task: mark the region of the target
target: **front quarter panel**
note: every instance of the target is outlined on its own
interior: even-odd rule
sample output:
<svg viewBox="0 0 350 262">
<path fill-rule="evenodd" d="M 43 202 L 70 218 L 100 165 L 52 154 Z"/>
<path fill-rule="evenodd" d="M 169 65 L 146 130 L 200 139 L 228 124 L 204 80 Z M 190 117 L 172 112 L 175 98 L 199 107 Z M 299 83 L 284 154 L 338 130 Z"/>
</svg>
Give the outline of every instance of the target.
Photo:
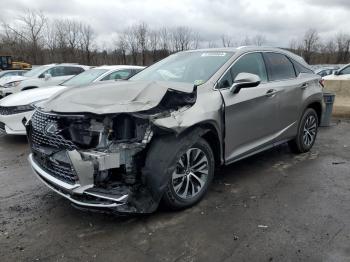
<svg viewBox="0 0 350 262">
<path fill-rule="evenodd" d="M 222 126 L 221 112 L 222 108 L 222 97 L 218 91 L 204 89 L 200 91 L 201 87 L 198 87 L 198 91 L 196 103 L 191 107 L 187 109 L 180 110 L 172 112 L 170 116 L 162 118 L 156 119 L 152 122 L 157 126 L 163 128 L 170 129 L 174 131 L 179 134 L 192 127 L 197 124 L 206 123 L 212 123 L 216 128 L 219 134 L 221 134 Z"/>
</svg>

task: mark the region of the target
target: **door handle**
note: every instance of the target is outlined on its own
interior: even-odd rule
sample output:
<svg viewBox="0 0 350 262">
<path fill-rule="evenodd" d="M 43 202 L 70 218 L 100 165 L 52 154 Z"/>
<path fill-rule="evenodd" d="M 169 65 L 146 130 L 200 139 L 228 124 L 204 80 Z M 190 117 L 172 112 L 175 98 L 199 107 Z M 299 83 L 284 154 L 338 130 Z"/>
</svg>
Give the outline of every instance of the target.
<svg viewBox="0 0 350 262">
<path fill-rule="evenodd" d="M 301 85 L 301 89 L 303 89 L 303 90 L 307 88 L 309 85 L 309 83 L 304 83 Z"/>
<path fill-rule="evenodd" d="M 265 96 L 269 97 L 273 97 L 278 91 L 275 89 L 270 89 L 266 92 Z"/>
</svg>

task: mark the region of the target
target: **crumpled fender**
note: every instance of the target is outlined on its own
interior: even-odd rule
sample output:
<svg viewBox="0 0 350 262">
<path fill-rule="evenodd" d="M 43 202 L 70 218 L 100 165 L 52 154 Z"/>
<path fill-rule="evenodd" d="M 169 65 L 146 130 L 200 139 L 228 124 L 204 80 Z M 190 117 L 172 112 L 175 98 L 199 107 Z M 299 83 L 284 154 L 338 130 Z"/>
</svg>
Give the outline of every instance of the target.
<svg viewBox="0 0 350 262">
<path fill-rule="evenodd" d="M 198 127 L 195 127 L 194 129 L 185 134 L 179 136 L 173 135 L 175 134 L 161 136 L 153 140 L 148 151 L 144 167 L 142 170 L 142 182 L 147 187 L 156 203 L 160 201 L 171 177 L 173 171 L 178 160 L 185 151 L 191 146 L 197 142 L 200 137 L 209 131 Z"/>
</svg>

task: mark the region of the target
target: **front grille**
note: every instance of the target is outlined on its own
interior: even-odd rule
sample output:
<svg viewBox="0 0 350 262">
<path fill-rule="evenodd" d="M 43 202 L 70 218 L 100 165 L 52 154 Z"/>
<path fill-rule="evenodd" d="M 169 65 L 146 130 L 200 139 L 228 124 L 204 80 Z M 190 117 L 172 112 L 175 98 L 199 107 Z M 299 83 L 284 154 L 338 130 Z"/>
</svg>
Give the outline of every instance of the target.
<svg viewBox="0 0 350 262">
<path fill-rule="evenodd" d="M 31 125 L 27 129 L 28 135 L 32 149 L 34 158 L 41 168 L 54 177 L 69 184 L 75 184 L 78 179 L 73 167 L 70 163 L 69 159 L 67 155 L 61 161 L 53 157 L 54 153 L 77 149 L 73 142 L 64 138 L 61 133 L 62 132 L 60 126 L 63 119 L 63 116 L 52 114 L 47 114 L 36 110 L 31 119 Z"/>
<path fill-rule="evenodd" d="M 74 170 L 70 164 L 62 162 L 54 161 L 47 155 L 44 154 L 36 151 L 33 151 L 33 156 L 35 160 L 40 166 L 43 169 L 51 175 L 56 178 L 70 184 L 74 184 L 77 182 L 78 178 L 76 175 Z"/>
<path fill-rule="evenodd" d="M 61 135 L 59 133 L 60 124 L 59 121 L 61 117 L 58 115 L 50 114 L 46 114 L 36 110 L 31 119 L 32 128 L 30 136 L 32 143 L 38 146 L 46 146 L 55 148 L 60 149 L 65 149 L 70 150 L 77 149 L 76 145 L 73 142 L 66 139 Z M 54 124 L 57 130 L 54 132 L 47 133 L 46 129 L 49 124 Z"/>
</svg>

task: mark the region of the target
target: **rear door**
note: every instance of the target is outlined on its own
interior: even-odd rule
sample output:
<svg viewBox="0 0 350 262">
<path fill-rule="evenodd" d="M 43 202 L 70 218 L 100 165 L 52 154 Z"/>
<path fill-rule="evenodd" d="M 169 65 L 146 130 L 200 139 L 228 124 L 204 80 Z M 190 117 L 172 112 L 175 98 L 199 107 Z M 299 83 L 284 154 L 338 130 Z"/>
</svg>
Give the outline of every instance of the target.
<svg viewBox="0 0 350 262">
<path fill-rule="evenodd" d="M 261 53 L 260 52 L 246 54 L 237 59 L 232 66 L 223 76 L 218 82 L 217 87 L 220 91 L 224 100 L 225 106 L 225 157 L 227 162 L 231 162 L 268 145 L 274 138 L 273 134 L 277 131 L 276 125 L 277 119 L 277 112 L 278 104 L 275 93 L 271 93 L 271 89 L 270 85 L 267 81 L 267 74 L 265 64 Z M 242 88 L 239 93 L 233 94 L 229 89 L 237 75 L 243 72 L 252 73 L 260 76 L 262 83 L 256 87 L 250 88 Z"/>
<path fill-rule="evenodd" d="M 278 132 L 275 140 L 278 141 L 292 137 L 296 134 L 301 110 L 304 92 L 309 86 L 313 85 L 315 79 L 311 73 L 312 72 L 298 63 L 292 60 L 283 54 L 270 52 L 263 53 L 266 65 L 271 88 L 278 93 L 278 121 L 275 123 L 278 128 Z"/>
</svg>

